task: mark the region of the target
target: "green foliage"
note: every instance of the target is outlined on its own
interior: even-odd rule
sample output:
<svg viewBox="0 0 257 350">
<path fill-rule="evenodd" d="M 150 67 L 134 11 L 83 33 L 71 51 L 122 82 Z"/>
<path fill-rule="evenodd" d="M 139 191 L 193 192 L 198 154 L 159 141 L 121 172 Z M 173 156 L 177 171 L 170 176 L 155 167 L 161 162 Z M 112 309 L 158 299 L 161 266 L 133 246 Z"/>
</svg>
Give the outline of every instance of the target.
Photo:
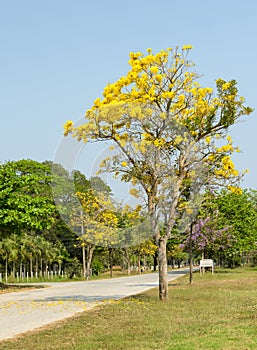
<svg viewBox="0 0 257 350">
<path fill-rule="evenodd" d="M 253 250 L 257 248 L 256 244 L 257 240 L 257 191 L 253 190 L 244 190 L 241 196 L 234 193 L 222 193 L 216 200 L 219 212 L 220 220 L 224 225 L 232 226 L 232 230 L 233 234 L 236 238 L 236 242 L 233 246 L 233 250 L 240 252 L 246 251 Z"/>
<path fill-rule="evenodd" d="M 54 221 L 53 216 L 55 210 L 55 206 L 52 201 L 50 194 L 50 169 L 45 165 L 32 160 L 22 160 L 15 162 L 9 162 L 0 165 L 0 234 L 3 235 L 13 232 L 19 233 L 23 230 L 29 231 L 39 229 L 50 228 Z"/>
<path fill-rule="evenodd" d="M 101 193 L 107 197 L 111 196 L 112 195 L 112 191 L 110 187 L 99 177 L 98 176 L 95 176 L 91 177 L 89 181 L 90 181 L 90 185 L 97 193 Z"/>
<path fill-rule="evenodd" d="M 99 275 L 99 273 L 101 273 L 103 271 L 104 267 L 101 261 L 97 259 L 94 259 L 92 263 L 92 274 L 95 275 Z"/>
</svg>

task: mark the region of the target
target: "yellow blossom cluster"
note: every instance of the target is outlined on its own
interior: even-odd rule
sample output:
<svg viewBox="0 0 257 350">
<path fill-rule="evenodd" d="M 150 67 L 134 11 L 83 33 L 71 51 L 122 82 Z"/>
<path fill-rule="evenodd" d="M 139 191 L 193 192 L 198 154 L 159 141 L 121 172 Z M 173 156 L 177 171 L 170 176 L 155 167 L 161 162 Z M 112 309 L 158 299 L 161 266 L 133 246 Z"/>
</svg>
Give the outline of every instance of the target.
<svg viewBox="0 0 257 350">
<path fill-rule="evenodd" d="M 193 63 L 186 58 L 192 45 L 184 45 L 181 49 L 177 48 L 173 49 L 169 48 L 156 53 L 151 49 L 147 49 L 147 55 L 140 52 L 131 52 L 128 61 L 130 68 L 126 75 L 120 77 L 116 82 L 109 84 L 104 88 L 103 97 L 95 100 L 92 108 L 87 111 L 86 115 L 87 123 L 75 128 L 70 120 L 64 125 L 64 135 L 70 134 L 85 142 L 89 140 L 112 141 L 124 156 L 118 159 L 113 156 L 110 161 L 105 160 L 102 164 L 103 168 L 107 169 L 111 161 L 115 164 L 113 172 L 117 175 L 130 172 L 130 180 L 135 175 L 127 162 L 128 158 L 132 157 L 140 159 L 140 175 L 138 179 L 148 185 L 150 181 L 147 177 L 152 170 L 141 162 L 149 150 L 154 150 L 155 154 L 165 154 L 169 157 L 180 152 L 182 146 L 188 142 L 185 137 L 171 129 L 171 125 L 178 125 L 187 130 L 195 143 L 201 144 L 204 157 L 213 176 L 228 180 L 239 175 L 230 157 L 232 153 L 239 150 L 233 146 L 231 137 L 227 136 L 227 144 L 219 147 L 215 147 L 216 138 L 222 135 L 235 120 L 242 115 L 252 112 L 242 105 L 243 99 L 237 96 L 236 81 L 227 82 L 221 79 L 216 80 L 217 92 L 215 96 L 211 87 L 204 88 L 196 81 L 198 77 L 197 73 L 192 69 Z M 158 168 L 157 164 L 161 164 L 159 168 L 166 166 L 158 159 L 153 169 Z"/>
<path fill-rule="evenodd" d="M 225 179 L 229 181 L 239 179 L 239 173 L 234 164 L 230 156 L 235 152 L 239 152 L 238 148 L 233 146 L 233 142 L 230 135 L 226 136 L 227 144 L 223 145 L 217 148 L 214 143 L 215 139 L 220 139 L 220 135 L 216 134 L 218 135 L 208 136 L 205 139 L 205 141 L 208 146 L 210 152 L 206 158 L 206 162 L 210 165 L 209 166 L 211 170 L 212 168 L 215 175 L 218 179 Z M 212 139 L 214 141 L 211 143 Z"/>
<path fill-rule="evenodd" d="M 68 120 L 64 125 L 64 135 L 66 136 L 72 131 L 73 123 L 71 120 Z"/>
<path fill-rule="evenodd" d="M 185 59 L 187 52 L 193 47 L 190 45 L 185 45 L 179 54 L 177 47 L 175 50 L 169 48 L 154 54 L 151 49 L 147 50 L 148 55 L 144 55 L 140 52 L 131 52 L 129 61 L 128 62 L 131 67 L 126 76 L 123 76 L 113 84 L 108 84 L 105 88 L 103 94 L 103 99 L 97 98 L 94 102 L 92 110 L 96 110 L 105 105 L 113 104 L 121 102 L 125 103 L 134 102 L 146 103 L 150 102 L 159 101 L 160 105 L 167 107 L 168 100 L 173 99 L 174 95 L 174 83 L 173 79 L 178 70 L 184 65 L 188 64 Z M 192 81 L 196 78 L 196 74 L 193 72 L 185 72 L 183 83 L 185 87 L 188 86 L 188 91 L 191 87 Z M 179 108 L 183 105 L 185 98 L 179 97 L 176 106 L 172 106 L 174 109 Z M 169 65 L 169 61 L 173 61 L 173 64 Z M 171 56 L 173 59 L 169 60 Z"/>
<path fill-rule="evenodd" d="M 228 186 L 228 190 L 229 190 L 233 193 L 240 195 L 241 195 L 243 191 L 242 190 L 241 188 L 234 186 Z"/>
<path fill-rule="evenodd" d="M 232 176 L 236 178 L 239 174 L 238 170 L 235 169 L 235 166 L 233 162 L 230 157 L 229 155 L 225 156 L 221 159 L 221 168 L 216 170 L 215 169 L 215 174 L 224 178 L 228 178 Z"/>
</svg>

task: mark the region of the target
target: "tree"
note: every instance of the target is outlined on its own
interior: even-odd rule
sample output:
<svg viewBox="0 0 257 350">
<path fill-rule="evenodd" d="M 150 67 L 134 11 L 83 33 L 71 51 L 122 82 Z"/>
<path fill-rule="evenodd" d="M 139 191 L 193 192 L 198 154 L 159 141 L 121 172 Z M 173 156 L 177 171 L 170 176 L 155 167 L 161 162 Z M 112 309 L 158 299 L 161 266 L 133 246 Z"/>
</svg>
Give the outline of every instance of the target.
<svg viewBox="0 0 257 350">
<path fill-rule="evenodd" d="M 192 244 L 193 251 L 201 254 L 202 258 L 213 258 L 218 253 L 222 251 L 226 251 L 232 245 L 234 240 L 231 231 L 231 227 L 227 226 L 220 228 L 217 226 L 219 225 L 218 218 L 213 218 L 209 217 L 203 218 L 199 218 L 192 227 L 191 236 L 187 237 L 186 245 L 187 249 Z"/>
<path fill-rule="evenodd" d="M 245 190 L 241 193 L 234 193 L 228 190 L 224 190 L 219 192 L 206 193 L 204 201 L 197 220 L 193 223 L 191 235 L 186 238 L 186 243 L 182 245 L 188 250 L 192 247 L 193 251 L 200 253 L 205 257 L 213 258 L 223 264 L 224 260 L 231 265 L 235 263 L 236 258 L 240 264 L 244 256 L 256 250 L 257 235 L 256 234 L 256 220 L 257 213 L 256 206 L 257 202 L 256 191 L 250 190 Z"/>
<path fill-rule="evenodd" d="M 228 251 L 227 258 L 229 254 L 233 257 L 237 256 L 240 257 L 249 252 L 256 250 L 257 234 L 257 192 L 253 190 L 245 190 L 239 195 L 224 190 L 216 199 L 216 203 L 219 211 L 220 220 L 224 223 L 222 224 L 232 227 L 233 234 L 236 239 L 230 250 Z"/>
<path fill-rule="evenodd" d="M 89 181 L 90 181 L 90 185 L 92 189 L 94 189 L 97 193 L 101 193 L 106 196 L 104 197 L 109 197 L 112 195 L 112 191 L 110 187 L 98 176 L 95 176 L 91 177 Z"/>
<path fill-rule="evenodd" d="M 5 262 L 5 274 L 7 277 L 8 271 L 8 263 L 13 262 L 14 262 L 17 260 L 18 248 L 16 243 L 12 236 L 8 237 L 5 237 L 0 243 L 0 257 L 1 255 Z"/>
<path fill-rule="evenodd" d="M 235 79 L 228 82 L 221 79 L 216 80 L 217 94 L 210 88 L 204 88 L 196 81 L 199 77 L 192 68 L 193 64 L 187 58 L 191 45 L 186 45 L 180 51 L 179 48 L 163 50 L 154 55 L 149 48 L 147 56 L 140 53 L 131 53 L 129 63 L 131 67 L 127 75 L 106 86 L 103 93 L 103 99 L 96 99 L 93 106 L 86 114 L 86 123 L 76 128 L 70 120 L 64 125 L 64 135 L 70 134 L 85 142 L 96 141 L 110 141 L 114 150 L 113 156 L 102 161 L 102 169 L 120 176 L 123 181 L 131 182 L 141 189 L 146 201 L 154 239 L 158 247 L 159 281 L 159 298 L 164 301 L 168 296 L 166 244 L 179 215 L 179 206 L 185 201 L 184 213 L 192 211 L 192 202 L 187 194 L 195 189 L 199 192 L 199 174 L 205 169 L 204 183 L 210 183 L 213 177 L 219 180 L 230 180 L 239 176 L 230 157 L 235 150 L 229 137 L 226 145 L 219 147 L 215 146 L 215 137 L 224 137 L 227 133 L 229 126 L 233 125 L 241 116 L 250 114 L 252 110 L 244 105 L 244 99 L 239 97 Z M 160 224 L 166 228 L 161 232 Z"/>
<path fill-rule="evenodd" d="M 13 233 L 19 233 L 24 230 L 29 231 L 46 228 L 50 228 L 54 221 L 53 216 L 55 210 L 55 206 L 49 194 L 50 184 L 50 180 L 49 170 L 45 165 L 32 160 L 10 161 L 0 165 L 0 234 L 3 236 Z"/>
<path fill-rule="evenodd" d="M 78 235 L 78 239 L 82 248 L 83 256 L 83 274 L 88 279 L 91 274 L 91 265 L 94 251 L 97 245 L 106 246 L 111 246 L 116 241 L 115 236 L 116 231 L 112 229 L 117 226 L 118 218 L 116 217 L 113 205 L 110 199 L 105 197 L 102 193 L 96 193 L 93 189 L 89 189 L 84 192 L 76 192 L 81 204 L 81 209 L 78 211 L 75 207 L 71 215 L 71 221 Z"/>
</svg>

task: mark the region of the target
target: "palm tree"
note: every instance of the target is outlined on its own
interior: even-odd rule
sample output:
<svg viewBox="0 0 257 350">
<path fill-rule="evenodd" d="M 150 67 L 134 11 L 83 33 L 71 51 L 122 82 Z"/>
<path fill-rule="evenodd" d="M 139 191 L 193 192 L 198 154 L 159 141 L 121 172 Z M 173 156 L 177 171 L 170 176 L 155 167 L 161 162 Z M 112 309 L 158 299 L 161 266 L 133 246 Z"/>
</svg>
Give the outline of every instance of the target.
<svg viewBox="0 0 257 350">
<path fill-rule="evenodd" d="M 0 243 L 0 254 L 5 262 L 5 271 L 6 281 L 7 283 L 8 269 L 8 263 L 11 262 L 15 262 L 17 258 L 17 246 L 13 236 L 15 235 L 13 235 L 3 239 Z"/>
</svg>

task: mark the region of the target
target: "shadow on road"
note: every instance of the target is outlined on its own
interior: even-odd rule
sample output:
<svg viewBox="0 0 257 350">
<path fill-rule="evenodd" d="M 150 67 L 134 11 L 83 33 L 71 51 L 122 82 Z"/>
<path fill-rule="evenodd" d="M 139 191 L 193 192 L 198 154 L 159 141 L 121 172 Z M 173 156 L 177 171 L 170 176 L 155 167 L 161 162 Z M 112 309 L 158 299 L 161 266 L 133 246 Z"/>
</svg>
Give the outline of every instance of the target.
<svg viewBox="0 0 257 350">
<path fill-rule="evenodd" d="M 37 302 L 45 302 L 64 301 L 81 301 L 90 302 L 108 300 L 114 300 L 124 298 L 124 295 L 103 296 L 96 296 L 98 295 L 93 296 L 77 295 L 74 295 L 70 296 L 58 296 L 48 297 L 40 299 L 35 299 L 32 301 Z"/>
</svg>

